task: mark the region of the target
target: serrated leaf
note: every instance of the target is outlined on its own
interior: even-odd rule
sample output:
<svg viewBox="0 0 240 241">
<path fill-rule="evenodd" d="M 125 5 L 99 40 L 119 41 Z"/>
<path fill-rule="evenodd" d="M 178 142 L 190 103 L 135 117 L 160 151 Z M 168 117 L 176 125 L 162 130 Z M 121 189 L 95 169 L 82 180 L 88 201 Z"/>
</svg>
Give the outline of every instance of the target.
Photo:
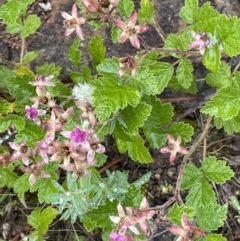
<svg viewBox="0 0 240 241">
<path fill-rule="evenodd" d="M 11 125 L 11 121 L 6 119 L 8 118 L 6 117 L 0 116 L 0 133 L 2 133 L 6 131 L 6 129 L 7 131 L 10 125 Z"/>
<path fill-rule="evenodd" d="M 236 17 L 227 18 L 226 15 L 221 15 L 218 20 L 216 27 L 217 36 L 218 36 L 222 43 L 222 46 L 226 54 L 227 54 L 231 57 L 238 55 L 240 52 L 240 20 L 235 16 Z M 228 33 L 224 32 L 228 29 Z"/>
<path fill-rule="evenodd" d="M 165 144 L 166 142 L 166 130 L 162 127 L 165 125 L 169 124 L 172 118 L 173 114 L 173 108 L 170 103 L 163 104 L 157 99 L 153 96 L 149 96 L 149 97 L 145 96 L 143 99 L 146 103 L 153 107 L 149 117 L 148 118 L 145 122 L 143 128 L 144 134 L 150 143 L 153 148 L 159 148 Z"/>
<path fill-rule="evenodd" d="M 4 66 L 0 66 L 0 79 L 2 80 L 7 77 L 11 77 L 15 75 L 13 70 L 8 68 L 9 67 Z M 0 83 L 0 87 L 3 88 L 5 88 L 4 81 L 1 81 Z"/>
<path fill-rule="evenodd" d="M 212 187 L 204 177 L 200 176 L 199 176 L 197 180 L 195 180 L 195 181 L 190 189 L 188 194 L 186 198 L 186 205 L 195 208 L 208 205 L 209 203 L 216 204 L 216 198 L 215 193 L 212 188 Z"/>
<path fill-rule="evenodd" d="M 95 153 L 95 157 L 93 158 L 96 160 L 96 164 L 95 162 L 94 167 L 99 167 L 103 166 L 103 165 L 107 160 L 107 156 L 104 154 L 99 153 Z"/>
<path fill-rule="evenodd" d="M 13 2 L 8 2 L 4 4 L 0 7 L 0 16 L 6 24 L 14 24 L 14 23 L 17 19 L 22 10 L 21 5 L 21 1 L 11 1 Z"/>
<path fill-rule="evenodd" d="M 96 69 L 96 68 L 100 63 L 104 62 L 105 58 L 106 47 L 103 44 L 102 36 L 98 35 L 91 39 L 91 40 L 88 45 L 88 48 L 90 53 L 92 57 L 92 64 L 94 69 Z"/>
<path fill-rule="evenodd" d="M 134 87 L 135 88 L 142 94 L 150 95 L 159 94 L 161 91 L 159 87 L 158 89 L 158 80 L 159 76 L 157 77 L 153 76 L 153 71 L 152 71 L 146 66 L 141 66 L 137 69 L 137 73 L 135 76 L 131 76 L 129 80 L 129 85 Z M 161 85 L 163 86 L 164 84 L 164 82 L 162 82 Z M 164 81 L 163 78 L 161 81 Z"/>
<path fill-rule="evenodd" d="M 41 23 L 41 21 L 39 17 L 36 15 L 33 14 L 29 15 L 25 21 L 23 28 L 20 35 L 22 39 L 23 39 L 36 32 L 36 30 L 40 27 Z"/>
<path fill-rule="evenodd" d="M 186 58 L 182 58 L 177 68 L 176 74 L 179 84 L 185 88 L 189 88 L 191 85 L 192 80 L 193 82 L 193 76 L 192 71 L 193 73 L 193 68 L 192 64 L 190 60 Z"/>
<path fill-rule="evenodd" d="M 232 170 L 229 166 L 226 166 L 226 161 L 218 160 L 215 157 L 211 156 L 205 159 L 204 160 L 202 164 L 202 170 L 207 178 L 211 181 L 215 182 L 217 184 L 222 184 L 229 180 L 234 176 L 234 172 Z"/>
<path fill-rule="evenodd" d="M 118 202 L 119 201 L 115 200 L 112 202 L 111 202 L 107 199 L 104 205 L 102 205 L 98 206 L 98 209 L 95 209 L 86 213 L 82 221 L 83 221 L 83 224 L 87 231 L 89 232 L 93 230 L 97 227 L 99 227 L 103 229 L 103 232 L 110 232 L 112 229 L 112 223 L 109 217 L 109 215 L 117 215 L 117 208 Z"/>
<path fill-rule="evenodd" d="M 118 122 L 116 122 L 115 125 L 113 132 L 114 137 L 127 141 L 131 141 L 133 140 L 130 135 L 129 136 L 126 132 L 125 134 L 124 127 Z M 127 150 L 123 151 L 121 152 L 123 153 Z"/>
<path fill-rule="evenodd" d="M 137 135 L 133 136 L 132 137 L 133 141 L 129 142 L 123 140 L 119 140 L 118 138 L 117 145 L 117 146 L 122 145 L 126 146 L 127 150 L 129 155 L 132 160 L 141 163 L 151 163 L 152 161 L 152 159 L 148 149 L 144 146 L 144 141 L 141 136 Z"/>
<path fill-rule="evenodd" d="M 141 192 L 142 191 L 133 184 L 131 184 L 128 188 L 126 194 L 125 193 L 124 198 L 123 203 L 122 201 L 123 206 L 130 207 L 128 206 L 132 207 L 136 207 L 138 208 L 144 196 L 143 195 Z"/>
<path fill-rule="evenodd" d="M 22 66 L 15 71 L 16 75 L 21 76 L 27 75 L 29 78 L 35 79 L 35 75 L 30 69 L 25 66 Z"/>
<path fill-rule="evenodd" d="M 164 45 L 165 48 L 174 49 L 187 50 L 189 47 L 189 37 L 190 35 L 186 32 L 187 33 L 178 34 L 178 35 L 170 33 L 167 37 L 165 42 Z M 172 54 L 176 57 L 178 56 L 176 54 Z"/>
<path fill-rule="evenodd" d="M 44 138 L 45 132 L 43 129 L 30 120 L 26 120 L 26 122 L 25 129 L 22 130 L 17 133 L 15 140 L 15 142 L 20 143 L 23 141 L 27 141 L 26 142 L 29 147 L 34 147 L 34 146 L 36 142 L 41 140 Z"/>
<path fill-rule="evenodd" d="M 206 241 L 226 241 L 228 240 L 221 235 L 223 234 L 208 234 L 206 237 Z"/>
<path fill-rule="evenodd" d="M 231 78 L 231 70 L 230 66 L 226 63 L 222 62 L 220 65 L 219 70 L 217 73 L 208 73 L 206 77 L 206 81 L 211 87 L 215 87 L 219 88 L 224 87 L 231 87 L 232 83 Z"/>
<path fill-rule="evenodd" d="M 79 50 L 80 40 L 78 37 L 72 44 L 69 48 L 68 53 L 68 57 L 69 61 L 73 63 L 74 65 L 79 66 L 80 66 L 81 58 L 81 51 Z"/>
<path fill-rule="evenodd" d="M 186 143 L 190 141 L 193 134 L 194 130 L 192 126 L 186 123 L 182 122 L 176 122 L 172 124 L 168 130 L 168 133 L 175 137 L 176 139 L 179 136 L 181 136 L 183 142 Z"/>
<path fill-rule="evenodd" d="M 227 216 L 227 212 L 228 210 L 227 205 L 222 206 L 218 205 L 210 205 L 212 204 L 204 206 L 199 206 L 197 209 L 196 215 L 196 219 L 198 224 L 204 231 L 209 232 L 216 230 L 223 225 L 225 220 Z"/>
<path fill-rule="evenodd" d="M 21 31 L 23 29 L 23 25 L 21 19 L 18 17 L 14 23 L 10 24 L 8 24 L 6 29 L 8 33 L 9 32 L 10 34 L 14 34 Z"/>
<path fill-rule="evenodd" d="M 187 164 L 184 170 L 183 176 L 181 184 L 181 188 L 182 190 L 187 189 L 189 189 L 194 183 L 201 175 L 201 171 L 197 168 L 194 166 L 190 164 Z"/>
<path fill-rule="evenodd" d="M 18 131 L 22 131 L 25 127 L 25 119 L 23 117 L 15 115 L 8 115 L 7 120 L 11 121 L 12 123 Z"/>
<path fill-rule="evenodd" d="M 206 48 L 202 61 L 203 65 L 208 69 L 215 73 L 217 73 L 219 71 L 221 55 L 219 46 L 220 45 L 216 44 L 214 46 L 210 48 Z"/>
<path fill-rule="evenodd" d="M 237 89 L 230 87 L 226 87 L 218 90 L 217 94 L 208 102 L 206 104 L 201 110 L 202 113 L 208 114 L 212 116 L 220 117 L 221 119 L 225 121 L 231 119 L 236 116 L 239 112 L 240 108 L 238 104 L 240 100 L 240 91 Z"/>
<path fill-rule="evenodd" d="M 11 188 L 13 187 L 15 182 L 18 178 L 18 175 L 14 172 L 14 168 L 13 164 L 9 164 L 9 165 L 5 167 L 1 165 L 0 166 L 0 187 L 8 186 L 6 187 Z"/>
<path fill-rule="evenodd" d="M 140 24 L 154 23 L 154 6 L 152 2 L 153 1 L 147 0 L 141 0 L 140 5 L 140 9 L 138 13 L 138 19 Z"/>
<path fill-rule="evenodd" d="M 23 204 L 25 206 L 26 206 L 25 201 L 25 192 L 29 190 L 30 189 L 30 185 L 29 178 L 30 174 L 26 173 L 24 174 L 15 181 L 13 188 L 14 188 L 14 192 L 18 194 L 17 195 L 19 199 Z"/>
<path fill-rule="evenodd" d="M 238 113 L 238 115 L 229 120 L 224 121 L 220 118 L 218 118 L 214 117 L 214 122 L 217 129 L 221 129 L 223 127 L 226 132 L 231 135 L 235 132 L 239 132 L 240 130 L 240 113 Z"/>
<path fill-rule="evenodd" d="M 193 24 L 195 21 L 197 17 L 198 11 L 198 0 L 185 0 L 184 6 L 181 9 L 179 14 L 182 19 L 186 22 L 190 24 Z"/>
<path fill-rule="evenodd" d="M 119 66 L 119 62 L 117 58 L 116 57 L 112 57 L 111 59 L 109 58 L 107 59 L 103 62 L 97 66 L 97 70 L 100 74 L 111 77 L 112 76 L 118 76 Z"/>
<path fill-rule="evenodd" d="M 151 172 L 147 173 L 140 177 L 138 180 L 133 183 L 136 188 L 140 189 L 142 186 L 150 180 L 152 174 L 150 173 Z"/>
<path fill-rule="evenodd" d="M 39 53 L 38 51 L 33 51 L 26 53 L 24 56 L 23 61 L 23 65 L 26 65 L 32 61 L 36 58 L 38 57 Z"/>
<path fill-rule="evenodd" d="M 120 30 L 116 25 L 113 25 L 111 31 L 111 38 L 113 43 L 117 43 L 119 41 L 119 37 L 122 32 L 121 28 Z"/>
<path fill-rule="evenodd" d="M 60 75 L 61 67 L 57 65 L 54 64 L 56 63 L 47 64 L 49 63 L 46 63 L 42 64 L 43 65 L 37 67 L 36 70 L 37 73 L 40 74 L 44 75 L 46 77 L 52 75 L 56 76 L 55 77 Z"/>
<path fill-rule="evenodd" d="M 126 18 L 130 16 L 130 15 L 134 10 L 134 4 L 132 0 L 120 0 L 118 4 L 117 8 L 119 12 L 122 16 L 122 17 L 126 19 Z"/>
<path fill-rule="evenodd" d="M 94 100 L 93 105 L 95 108 L 95 112 L 99 120 L 103 120 L 110 116 L 113 113 L 119 110 L 120 109 L 124 108 L 128 105 L 135 106 L 139 103 L 140 95 L 137 90 L 130 86 L 124 85 L 120 86 L 117 79 L 111 78 L 100 78 L 92 84 L 96 87 L 93 94 Z"/>
<path fill-rule="evenodd" d="M 48 227 L 56 216 L 57 216 L 58 212 L 57 210 L 51 207 L 48 207 L 42 210 L 38 207 L 28 216 L 28 223 L 34 227 L 36 229 L 37 229 L 39 235 L 41 235 L 45 233 L 48 229 Z"/>
<path fill-rule="evenodd" d="M 171 221 L 172 222 L 177 225 L 181 225 L 181 220 L 183 213 L 186 213 L 188 218 L 188 220 L 192 220 L 195 215 L 196 211 L 195 209 L 190 207 L 184 206 L 185 205 L 180 206 L 176 203 L 174 203 L 174 204 L 171 208 L 168 213 L 168 217 Z"/>
<path fill-rule="evenodd" d="M 139 103 L 136 107 L 128 106 L 121 112 L 121 116 L 123 119 L 126 125 L 126 129 L 124 130 L 127 134 L 132 135 L 136 135 L 138 132 L 138 128 L 142 126 L 149 115 L 151 111 L 151 106 L 143 102 L 141 103 Z"/>
<path fill-rule="evenodd" d="M 12 113 L 14 109 L 14 101 L 13 103 L 9 103 L 9 102 L 4 100 L 0 100 L 0 112 L 1 114 L 5 114 Z M 1 118 L 6 119 L 5 117 L 0 117 L 0 121 L 2 124 Z M 4 122 L 3 124 L 5 124 Z M 0 132 L 2 132 L 1 130 Z"/>
</svg>

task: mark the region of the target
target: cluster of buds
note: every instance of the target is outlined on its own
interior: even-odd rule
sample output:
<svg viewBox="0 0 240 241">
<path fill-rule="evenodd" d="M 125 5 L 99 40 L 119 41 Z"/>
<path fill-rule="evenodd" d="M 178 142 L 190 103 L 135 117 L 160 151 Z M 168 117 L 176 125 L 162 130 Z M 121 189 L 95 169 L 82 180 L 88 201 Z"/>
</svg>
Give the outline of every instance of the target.
<svg viewBox="0 0 240 241">
<path fill-rule="evenodd" d="M 210 38 L 208 36 L 205 32 L 197 34 L 196 32 L 192 31 L 191 34 L 194 39 L 195 39 L 194 41 L 190 43 L 189 48 L 190 46 L 190 49 L 194 48 L 198 48 L 201 55 L 203 55 L 205 53 L 206 47 L 208 47 L 210 44 Z"/>
<path fill-rule="evenodd" d="M 38 96 L 29 99 L 34 102 L 32 106 L 25 106 L 26 118 L 30 119 L 38 125 L 45 131 L 45 135 L 43 139 L 35 143 L 34 147 L 30 148 L 25 141 L 19 144 L 13 142 L 9 142 L 9 146 L 13 149 L 13 155 L 3 156 L 8 163 L 18 160 L 22 160 L 24 166 L 22 169 L 23 172 L 30 173 L 29 180 L 30 184 L 33 185 L 39 177 L 48 178 L 51 176 L 44 170 L 44 166 L 50 162 L 55 161 L 62 161 L 59 167 L 65 170 L 72 172 L 74 178 L 78 178 L 83 175 L 87 175 L 88 173 L 87 169 L 95 164 L 95 154 L 105 152 L 105 147 L 99 143 L 99 138 L 94 132 L 93 126 L 94 128 L 96 121 L 93 107 L 91 107 L 93 100 L 92 94 L 94 89 L 89 85 L 85 84 L 75 86 L 72 97 L 76 99 L 76 104 L 75 108 L 81 109 L 82 111 L 78 118 L 82 126 L 76 126 L 70 131 L 66 130 L 65 126 L 75 110 L 73 106 L 65 110 L 54 102 L 51 95 L 47 90 L 47 86 L 55 86 L 54 82 L 52 82 L 53 76 L 45 77 L 42 75 L 36 75 L 36 80 L 28 83 L 36 87 L 36 92 Z M 41 120 L 45 114 L 49 113 L 49 109 L 52 117 Z M 41 101 L 44 95 L 46 101 Z M 36 160 L 41 156 L 41 160 Z M 60 134 L 62 137 L 59 139 Z"/>
<path fill-rule="evenodd" d="M 117 209 L 118 209 L 118 214 L 119 216 L 110 216 L 111 221 L 114 223 L 118 225 L 118 232 L 115 230 L 111 232 L 109 238 L 110 241 L 119 241 L 120 239 L 121 241 L 128 241 L 133 239 L 133 234 L 136 234 L 137 235 L 140 234 L 139 230 L 135 227 L 137 224 L 139 224 L 141 230 L 145 235 L 148 229 L 148 223 L 147 220 L 151 219 L 154 216 L 155 213 L 155 211 L 151 210 L 150 211 L 148 209 L 149 208 L 149 205 L 147 199 L 144 197 L 139 208 L 126 207 L 127 215 L 126 215 L 122 206 L 121 204 L 118 204 Z M 127 229 L 129 229 L 133 234 L 126 234 Z"/>
</svg>

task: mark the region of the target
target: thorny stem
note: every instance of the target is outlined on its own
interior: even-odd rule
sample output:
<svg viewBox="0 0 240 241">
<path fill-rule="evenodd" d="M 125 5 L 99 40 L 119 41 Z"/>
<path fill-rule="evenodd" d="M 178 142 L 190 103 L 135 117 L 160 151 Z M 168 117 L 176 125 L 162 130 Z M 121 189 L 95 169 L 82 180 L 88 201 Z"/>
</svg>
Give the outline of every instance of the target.
<svg viewBox="0 0 240 241">
<path fill-rule="evenodd" d="M 180 168 L 177 180 L 175 192 L 175 196 L 178 202 L 179 202 L 182 206 L 183 202 L 180 195 L 180 187 L 186 163 L 190 156 L 194 153 L 196 149 L 205 137 L 206 136 L 210 126 L 212 120 L 212 116 L 209 116 L 208 118 L 204 129 L 198 140 L 196 142 L 191 148 L 189 151 L 189 153 L 184 156 L 182 163 L 180 167 Z"/>
<path fill-rule="evenodd" d="M 154 8 L 154 24 L 152 24 L 155 28 L 159 35 L 165 43 L 166 39 L 166 36 L 163 30 L 159 24 L 158 21 L 159 18 L 158 17 L 157 8 L 158 10 L 156 0 L 151 1 L 153 2 Z"/>
</svg>

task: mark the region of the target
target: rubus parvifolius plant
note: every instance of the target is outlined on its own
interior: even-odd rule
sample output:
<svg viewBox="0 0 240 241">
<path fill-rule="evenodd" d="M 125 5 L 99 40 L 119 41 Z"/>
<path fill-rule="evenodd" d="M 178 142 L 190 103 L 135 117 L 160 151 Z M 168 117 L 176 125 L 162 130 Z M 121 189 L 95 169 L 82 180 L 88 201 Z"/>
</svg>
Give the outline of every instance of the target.
<svg viewBox="0 0 240 241">
<path fill-rule="evenodd" d="M 0 186 L 12 189 L 22 203 L 27 207 L 25 196 L 26 192 L 35 192 L 42 207 L 35 208 L 28 217 L 28 222 L 32 227 L 32 231 L 28 236 L 29 240 L 43 240 L 49 226 L 57 216 L 72 223 L 80 220 L 88 233 L 100 227 L 103 240 L 119 241 L 128 240 L 150 240 L 156 233 L 156 226 L 163 220 L 170 223 L 168 230 L 182 240 L 227 240 L 216 232 L 222 226 L 228 211 L 227 204 L 222 205 L 218 203 L 213 184 L 223 184 L 234 175 L 230 167 L 226 166 L 226 162 L 213 156 L 204 157 L 199 168 L 188 162 L 190 156 L 206 135 L 212 120 L 217 128 L 223 128 L 229 135 L 240 130 L 240 72 L 235 68 L 232 72 L 229 65 L 221 60 L 223 54 L 232 57 L 240 54 L 240 20 L 236 17 L 228 17 L 218 12 L 207 1 L 200 7 L 197 0 L 186 0 L 180 12 L 180 16 L 187 24 L 186 29 L 179 33 L 165 36 L 158 22 L 156 6 L 149 0 L 141 0 L 139 10 L 135 10 L 133 0 L 81 0 L 73 4 L 71 13 L 61 12 L 64 23 L 66 38 L 76 30 L 76 38 L 69 49 L 68 59 L 80 70 L 69 72 L 74 85 L 71 89 L 59 81 L 60 65 L 46 63 L 33 70 L 26 66 L 37 57 L 38 53 L 33 51 L 26 54 L 22 46 L 20 62 L 15 63 L 11 69 L 6 65 L 0 65 L 1 89 L 8 92 L 11 97 L 0 100 L 0 131 L 14 136 L 14 140 L 8 142 L 8 146 L 1 146 Z M 129 183 L 127 173 L 119 171 L 111 172 L 107 171 L 107 177 L 102 177 L 97 169 L 106 162 L 105 148 L 103 144 L 105 135 L 111 135 L 115 138 L 118 151 L 122 154 L 127 152 L 132 161 L 147 164 L 153 162 L 149 149 L 145 144 L 164 153 L 170 153 L 171 164 L 179 157 L 179 153 L 185 155 L 179 170 L 174 196 L 162 206 L 150 208 L 147 200 L 140 191 L 141 186 L 150 179 L 151 173 L 146 174 L 134 183 Z M 183 147 L 190 141 L 194 131 L 190 124 L 173 121 L 174 109 L 170 103 L 162 103 L 156 96 L 163 92 L 166 87 L 194 95 L 198 92 L 190 56 L 198 56 L 208 71 L 204 81 L 217 90 L 213 96 L 208 96 L 205 104 L 200 111 L 209 116 L 204 130 L 191 149 Z M 87 23 L 97 28 L 111 26 L 112 41 L 123 43 L 128 41 L 138 50 L 135 56 L 105 57 L 106 48 L 100 35 L 94 36 L 88 44 L 88 50 L 92 60 L 92 69 L 87 66 L 82 66 L 80 44 L 84 39 L 83 27 Z M 16 1 L 8 0 L 0 8 L 0 17 L 11 34 L 19 32 L 23 42 L 29 35 L 34 33 L 40 25 L 38 16 L 26 14 L 27 7 L 33 0 Z M 149 46 L 140 35 L 149 32 L 150 25 L 154 27 L 164 42 L 164 47 L 158 48 Z M 172 64 L 161 60 L 167 56 L 172 56 L 176 61 Z M 184 188 L 188 190 L 186 198 L 182 201 L 181 192 Z"/>
</svg>

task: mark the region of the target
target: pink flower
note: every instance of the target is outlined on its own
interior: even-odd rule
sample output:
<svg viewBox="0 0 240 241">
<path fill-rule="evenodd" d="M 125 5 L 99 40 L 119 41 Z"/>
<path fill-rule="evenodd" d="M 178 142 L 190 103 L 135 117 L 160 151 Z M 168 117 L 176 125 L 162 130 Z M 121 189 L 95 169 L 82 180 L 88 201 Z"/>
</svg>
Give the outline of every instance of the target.
<svg viewBox="0 0 240 241">
<path fill-rule="evenodd" d="M 191 42 L 189 46 L 191 48 L 189 49 L 194 48 L 198 48 L 201 55 L 203 55 L 207 46 L 210 44 L 210 40 L 205 32 L 199 34 L 195 33 L 197 32 L 191 31 L 192 37 L 196 40 L 192 42 Z"/>
<path fill-rule="evenodd" d="M 140 42 L 139 42 L 137 34 L 143 33 L 149 29 L 149 27 L 144 25 L 140 25 L 134 26 L 136 25 L 137 17 L 137 13 L 135 10 L 130 17 L 129 20 L 128 24 L 125 24 L 123 21 L 114 19 L 114 22 L 119 29 L 123 30 L 123 31 L 119 38 L 119 42 L 122 43 L 129 39 L 131 43 L 135 48 L 139 49 L 140 47 Z"/>
<path fill-rule="evenodd" d="M 182 141 L 180 136 L 179 135 L 176 141 L 175 141 L 173 137 L 169 134 L 167 135 L 168 143 L 168 147 L 164 147 L 160 149 L 160 152 L 163 153 L 170 153 L 170 162 L 173 162 L 176 158 L 176 154 L 178 153 L 187 154 L 188 152 L 184 147 L 180 146 L 181 142 Z"/>
<path fill-rule="evenodd" d="M 57 106 L 53 106 L 52 109 L 57 117 L 57 121 L 61 122 L 60 123 L 64 125 L 71 116 L 73 114 L 74 110 L 74 108 L 72 107 L 69 108 L 65 111 L 61 109 L 61 108 Z"/>
<path fill-rule="evenodd" d="M 80 25 L 84 24 L 86 20 L 82 17 L 78 18 L 77 15 L 77 6 L 75 2 L 72 7 L 72 15 L 71 15 L 66 12 L 61 12 L 62 17 L 65 18 L 64 23 L 64 27 L 66 28 L 65 35 L 65 36 L 69 36 L 75 29 L 77 34 L 82 40 L 84 40 L 82 31 Z"/>
<path fill-rule="evenodd" d="M 123 236 L 114 231 L 112 231 L 109 236 L 109 241 L 129 241 L 133 240 L 134 236 L 133 238 L 133 235 L 125 235 Z"/>
<path fill-rule="evenodd" d="M 81 0 L 81 2 L 84 7 L 86 12 L 91 14 L 96 13 L 97 13 L 100 7 L 100 4 L 98 0 Z"/>
<path fill-rule="evenodd" d="M 179 236 L 177 240 L 175 241 L 180 241 L 191 240 L 189 239 L 194 240 L 195 237 L 202 237 L 204 236 L 204 232 L 200 228 L 196 227 L 191 223 L 188 221 L 187 214 L 185 213 L 183 213 L 181 220 L 181 222 L 182 226 L 175 226 L 175 225 L 168 228 L 169 231 L 175 235 L 177 235 Z"/>
<path fill-rule="evenodd" d="M 46 91 L 41 89 L 42 90 L 38 89 L 41 91 L 37 91 L 37 95 L 39 96 L 35 97 L 31 97 L 29 98 L 33 103 L 34 101 L 34 103 L 38 101 L 40 104 L 45 105 L 49 107 L 52 107 L 56 105 L 54 101 L 53 99 L 52 101 L 52 97 L 50 93 Z"/>
<path fill-rule="evenodd" d="M 41 124 L 40 120 L 38 116 L 40 116 L 46 114 L 46 111 L 44 110 L 38 110 L 39 101 L 38 103 L 38 101 L 36 102 L 30 107 L 27 105 L 25 108 L 26 113 L 26 117 L 33 120 L 37 125 L 41 125 Z"/>
</svg>

